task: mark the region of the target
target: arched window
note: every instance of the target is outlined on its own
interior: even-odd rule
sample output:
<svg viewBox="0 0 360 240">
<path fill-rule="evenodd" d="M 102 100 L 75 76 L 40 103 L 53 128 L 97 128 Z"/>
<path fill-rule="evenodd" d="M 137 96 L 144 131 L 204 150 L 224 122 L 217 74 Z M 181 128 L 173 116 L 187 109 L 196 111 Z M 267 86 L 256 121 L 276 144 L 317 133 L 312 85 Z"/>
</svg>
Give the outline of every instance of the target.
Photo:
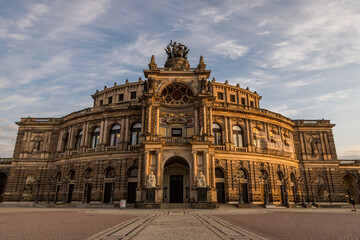
<svg viewBox="0 0 360 240">
<path fill-rule="evenodd" d="M 81 130 L 80 130 L 77 135 L 76 138 L 75 148 L 76 150 L 80 149 L 82 142 L 83 131 Z"/>
<path fill-rule="evenodd" d="M 85 179 L 91 179 L 93 174 L 93 173 L 92 169 L 87 169 L 85 173 Z"/>
<path fill-rule="evenodd" d="M 217 123 L 213 123 L 212 127 L 213 127 L 214 144 L 217 145 L 222 145 L 222 131 L 221 127 Z"/>
<path fill-rule="evenodd" d="M 215 178 L 224 178 L 224 171 L 223 173 L 222 169 L 218 168 L 215 168 Z"/>
<path fill-rule="evenodd" d="M 96 148 L 99 142 L 100 133 L 100 129 L 99 127 L 95 127 L 92 132 L 91 137 L 91 148 Z"/>
<path fill-rule="evenodd" d="M 120 125 L 117 124 L 113 126 L 112 127 L 110 131 L 110 138 L 109 145 L 112 146 L 117 146 L 119 144 L 120 140 L 120 132 L 121 128 Z"/>
<path fill-rule="evenodd" d="M 115 178 L 115 172 L 114 168 L 110 168 L 108 169 L 107 169 L 105 174 L 105 178 Z"/>
<path fill-rule="evenodd" d="M 56 176 L 56 180 L 58 184 L 59 183 L 61 182 L 61 174 L 59 171 Z"/>
<path fill-rule="evenodd" d="M 69 173 L 69 180 L 72 181 L 70 180 L 75 180 L 75 171 L 71 170 Z"/>
<path fill-rule="evenodd" d="M 133 178 L 134 176 L 134 178 L 138 177 L 138 168 L 132 168 L 129 172 L 128 176 L 129 178 Z"/>
<path fill-rule="evenodd" d="M 242 130 L 239 126 L 235 125 L 233 128 L 233 140 L 235 147 L 241 147 L 245 146 L 243 144 L 243 135 Z"/>
<path fill-rule="evenodd" d="M 63 151 L 61 152 L 65 152 L 67 149 L 68 142 L 69 136 L 69 135 L 67 132 L 65 136 L 63 139 L 63 150 L 62 148 Z"/>
<path fill-rule="evenodd" d="M 135 145 L 139 144 L 139 138 L 141 130 L 141 123 L 137 123 L 133 125 L 131 132 L 131 145 Z"/>
<path fill-rule="evenodd" d="M 238 173 L 239 179 L 246 180 L 247 179 L 247 175 L 245 170 L 243 169 L 239 169 Z"/>
</svg>

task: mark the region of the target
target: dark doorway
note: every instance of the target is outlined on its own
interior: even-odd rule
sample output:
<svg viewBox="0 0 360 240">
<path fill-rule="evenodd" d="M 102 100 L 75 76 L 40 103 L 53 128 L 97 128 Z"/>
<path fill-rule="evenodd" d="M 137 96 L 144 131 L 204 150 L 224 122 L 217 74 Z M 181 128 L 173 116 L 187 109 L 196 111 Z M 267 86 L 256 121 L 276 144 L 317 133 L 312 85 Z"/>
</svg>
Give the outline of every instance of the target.
<svg viewBox="0 0 360 240">
<path fill-rule="evenodd" d="M 112 188 L 113 183 L 105 183 L 104 196 L 103 203 L 109 203 L 110 201 L 110 199 Z"/>
<path fill-rule="evenodd" d="M 248 184 L 246 183 L 241 183 L 241 189 L 243 201 L 245 203 L 249 203 L 248 194 Z"/>
<path fill-rule="evenodd" d="M 171 175 L 170 178 L 170 203 L 183 203 L 183 176 L 181 175 Z"/>
<path fill-rule="evenodd" d="M 136 194 L 137 182 L 128 182 L 128 188 L 127 199 L 127 203 L 135 203 L 136 198 Z"/>
<path fill-rule="evenodd" d="M 56 187 L 56 191 L 54 201 L 55 204 L 58 200 L 59 193 L 60 189 L 60 185 L 57 185 Z"/>
<path fill-rule="evenodd" d="M 224 183 L 220 182 L 218 182 L 216 183 L 217 195 L 217 202 L 220 203 L 225 203 L 225 194 Z"/>
<path fill-rule="evenodd" d="M 284 185 L 282 185 L 280 186 L 281 196 L 281 204 L 284 205 L 285 203 L 285 198 L 284 193 L 285 195 Z"/>
<path fill-rule="evenodd" d="M 6 179 L 7 177 L 4 173 L 0 173 L 0 202 L 4 201 L 3 200 L 3 196 L 5 188 L 6 183 Z"/>
<path fill-rule="evenodd" d="M 87 200 L 83 202 L 88 203 L 90 203 L 91 199 L 92 183 L 89 183 L 85 184 L 85 187 L 86 189 L 84 198 Z"/>
<path fill-rule="evenodd" d="M 74 184 L 69 184 L 68 193 L 67 203 L 71 203 L 72 201 L 72 196 L 74 188 Z"/>
</svg>

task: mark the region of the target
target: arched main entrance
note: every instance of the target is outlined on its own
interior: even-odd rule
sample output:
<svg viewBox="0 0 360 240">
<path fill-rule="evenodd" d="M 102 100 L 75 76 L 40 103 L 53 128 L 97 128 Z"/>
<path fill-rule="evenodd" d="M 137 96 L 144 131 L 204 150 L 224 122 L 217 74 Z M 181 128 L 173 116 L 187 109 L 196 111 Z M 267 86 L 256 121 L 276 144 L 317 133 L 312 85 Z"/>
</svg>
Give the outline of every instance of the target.
<svg viewBox="0 0 360 240">
<path fill-rule="evenodd" d="M 3 200 L 3 196 L 5 188 L 6 182 L 7 177 L 5 173 L 0 172 L 0 202 L 4 201 Z"/>
<path fill-rule="evenodd" d="M 168 159 L 165 164 L 164 168 L 163 181 L 164 190 L 163 201 L 166 203 L 186 203 L 190 202 L 190 170 L 188 162 L 184 158 L 177 156 Z"/>
</svg>

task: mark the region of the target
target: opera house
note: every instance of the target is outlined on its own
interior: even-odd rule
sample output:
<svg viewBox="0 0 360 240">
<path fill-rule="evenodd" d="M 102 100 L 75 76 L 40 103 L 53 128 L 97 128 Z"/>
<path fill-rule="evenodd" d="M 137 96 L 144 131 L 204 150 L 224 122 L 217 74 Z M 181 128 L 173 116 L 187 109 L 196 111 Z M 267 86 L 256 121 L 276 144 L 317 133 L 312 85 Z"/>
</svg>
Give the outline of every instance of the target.
<svg viewBox="0 0 360 240">
<path fill-rule="evenodd" d="M 202 56 L 196 68 L 191 68 L 187 59 L 189 49 L 184 45 L 171 42 L 166 49 L 167 59 L 163 68 L 158 67 L 153 56 L 144 74 L 146 79 L 108 87 L 93 94 L 93 106 L 59 118 L 23 118 L 16 124 L 19 126 L 13 158 L 0 163 L 0 191 L 2 204 L 13 202 L 31 202 L 55 205 L 95 206 L 108 204 L 116 206 L 126 198 L 128 206 L 155 208 L 177 203 L 196 208 L 214 208 L 220 203 L 239 204 L 239 207 L 266 206 L 300 206 L 345 203 L 351 195 L 359 203 L 360 164 L 342 164 L 337 157 L 332 129 L 335 125 L 328 120 L 295 120 L 260 107 L 261 95 L 241 87 L 218 82 L 210 77 L 211 71 L 207 70 Z"/>
</svg>

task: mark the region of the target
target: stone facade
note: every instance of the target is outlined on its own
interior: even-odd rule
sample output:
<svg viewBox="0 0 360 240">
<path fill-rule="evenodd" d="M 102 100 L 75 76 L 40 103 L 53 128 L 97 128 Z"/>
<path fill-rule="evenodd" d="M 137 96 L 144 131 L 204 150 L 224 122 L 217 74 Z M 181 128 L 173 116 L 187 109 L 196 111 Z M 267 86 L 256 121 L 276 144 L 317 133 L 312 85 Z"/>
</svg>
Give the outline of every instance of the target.
<svg viewBox="0 0 360 240">
<path fill-rule="evenodd" d="M 144 70 L 145 82 L 141 78 L 136 82 L 131 82 L 107 88 L 92 95 L 94 106 L 59 118 L 23 118 L 18 123 L 19 127 L 13 158 L 0 164 L 1 201 L 30 201 L 60 204 L 112 204 L 124 199 L 138 206 L 149 204 L 158 205 L 169 203 L 227 203 L 238 202 L 246 206 L 268 204 L 288 206 L 313 202 L 322 203 L 346 202 L 349 195 L 359 201 L 360 164 L 341 164 L 337 157 L 332 129 L 334 125 L 328 120 L 293 120 L 260 107 L 261 96 L 250 90 L 209 79 L 211 71 L 207 70 L 202 56 L 196 68 L 190 68 L 184 46 L 175 43 L 168 46 L 168 57 L 164 68 L 158 68 L 153 55 L 149 64 L 149 69 Z"/>
</svg>

